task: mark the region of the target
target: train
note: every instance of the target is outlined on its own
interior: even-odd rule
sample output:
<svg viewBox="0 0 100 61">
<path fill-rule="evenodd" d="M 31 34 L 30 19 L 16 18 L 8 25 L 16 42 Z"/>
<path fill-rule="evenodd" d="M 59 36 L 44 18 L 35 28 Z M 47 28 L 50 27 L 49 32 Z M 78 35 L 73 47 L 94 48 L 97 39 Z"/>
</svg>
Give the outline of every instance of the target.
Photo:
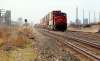
<svg viewBox="0 0 100 61">
<path fill-rule="evenodd" d="M 52 11 L 45 16 L 40 20 L 40 25 L 41 27 L 46 29 L 53 30 L 65 31 L 67 28 L 67 14 L 63 12 L 59 11 L 61 10 L 55 10 L 57 11 Z"/>
</svg>

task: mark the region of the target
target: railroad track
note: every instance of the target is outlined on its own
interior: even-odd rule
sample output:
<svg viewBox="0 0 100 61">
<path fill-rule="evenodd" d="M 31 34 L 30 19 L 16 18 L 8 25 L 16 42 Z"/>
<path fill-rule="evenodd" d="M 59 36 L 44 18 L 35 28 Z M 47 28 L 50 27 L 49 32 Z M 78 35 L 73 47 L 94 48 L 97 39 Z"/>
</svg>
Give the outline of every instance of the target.
<svg viewBox="0 0 100 61">
<path fill-rule="evenodd" d="M 74 34 L 73 35 L 80 37 L 80 36 L 91 39 L 96 40 L 99 44 L 100 42 L 100 35 L 95 34 L 93 33 L 89 33 L 77 32 L 70 32 Z"/>
<path fill-rule="evenodd" d="M 63 43 L 61 43 L 66 45 L 72 48 L 72 49 L 74 49 L 75 51 L 78 51 L 80 53 L 88 57 L 94 61 L 100 61 L 100 54 L 99 54 L 99 51 L 100 49 L 96 49 L 96 48 L 98 48 L 96 45 L 92 45 L 89 43 L 85 41 L 84 41 L 84 43 L 83 42 L 78 42 L 78 41 L 82 41 L 83 40 L 77 39 L 73 37 L 65 37 L 66 36 L 58 35 L 58 34 L 48 31 L 48 30 L 44 31 L 42 30 L 42 31 L 39 31 L 44 34 L 52 38 L 57 39 L 57 42 Z M 96 49 L 96 50 L 93 50 L 92 48 Z M 91 46 L 94 46 L 94 47 L 91 47 Z M 77 41 L 77 40 L 79 40 Z M 69 40 L 69 41 L 68 41 Z M 92 44 L 93 44 L 93 43 Z M 87 46 L 88 46 L 88 47 Z M 95 47 L 95 48 L 94 47 Z"/>
<path fill-rule="evenodd" d="M 100 49 L 100 39 L 94 39 L 93 37 L 85 35 L 84 33 L 84 35 L 75 33 L 73 33 L 67 34 L 66 32 L 66 36 L 68 37 L 72 36 L 71 37 L 75 39 L 79 42 L 85 43 L 97 48 Z M 68 36 L 69 35 L 71 36 Z"/>
<path fill-rule="evenodd" d="M 72 33 L 68 34 L 70 33 L 61 34 L 57 34 L 56 32 L 49 32 L 57 36 L 63 37 L 69 39 L 67 38 L 71 39 L 71 38 L 78 42 L 84 43 L 92 46 L 96 48 L 100 49 L 100 41 L 86 37 L 82 37 L 84 36 L 82 35 L 80 34 L 76 34 Z M 47 31 L 49 30 L 44 30 Z M 69 35 L 70 35 L 70 36 L 69 37 Z M 84 35 L 85 36 L 87 35 Z"/>
</svg>

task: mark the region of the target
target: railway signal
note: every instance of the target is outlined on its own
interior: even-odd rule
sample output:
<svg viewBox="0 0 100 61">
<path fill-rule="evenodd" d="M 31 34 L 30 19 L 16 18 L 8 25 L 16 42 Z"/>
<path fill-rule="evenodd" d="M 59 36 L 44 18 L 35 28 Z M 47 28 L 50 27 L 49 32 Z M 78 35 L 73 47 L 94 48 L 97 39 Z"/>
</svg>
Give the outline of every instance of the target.
<svg viewBox="0 0 100 61">
<path fill-rule="evenodd" d="M 24 20 L 25 24 L 24 24 L 27 29 L 28 24 L 28 20 L 26 19 Z"/>
<path fill-rule="evenodd" d="M 27 19 L 25 19 L 25 23 L 27 23 Z"/>
</svg>

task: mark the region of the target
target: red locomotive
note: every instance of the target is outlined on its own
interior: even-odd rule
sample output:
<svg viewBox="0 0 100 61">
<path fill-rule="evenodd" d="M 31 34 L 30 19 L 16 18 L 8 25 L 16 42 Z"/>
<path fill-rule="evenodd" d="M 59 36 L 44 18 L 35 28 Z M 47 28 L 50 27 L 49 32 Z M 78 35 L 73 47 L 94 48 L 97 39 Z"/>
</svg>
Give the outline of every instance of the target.
<svg viewBox="0 0 100 61">
<path fill-rule="evenodd" d="M 43 28 L 55 30 L 59 30 L 63 31 L 67 29 L 67 17 L 66 13 L 64 13 L 60 11 L 53 11 L 51 12 L 41 19 L 40 23 L 40 27 L 41 25 Z"/>
</svg>

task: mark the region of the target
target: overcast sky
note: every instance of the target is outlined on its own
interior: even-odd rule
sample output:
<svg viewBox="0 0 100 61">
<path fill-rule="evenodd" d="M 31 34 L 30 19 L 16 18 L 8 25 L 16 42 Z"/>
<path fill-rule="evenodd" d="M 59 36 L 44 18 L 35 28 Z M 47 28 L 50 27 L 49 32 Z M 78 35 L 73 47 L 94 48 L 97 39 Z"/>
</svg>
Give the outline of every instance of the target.
<svg viewBox="0 0 100 61">
<path fill-rule="evenodd" d="M 100 4 L 100 0 L 0 0 L 0 8 L 7 9 L 7 10 L 11 10 L 12 12 L 12 20 L 17 20 L 18 17 L 27 18 L 31 21 L 33 21 L 35 23 L 39 22 L 40 19 L 49 12 L 53 10 L 62 10 L 62 11 L 67 13 L 68 17 L 68 21 L 72 20 L 73 22 L 75 19 L 75 15 L 76 15 L 75 13 L 76 7 L 79 7 L 79 18 L 82 19 L 82 11 L 84 7 L 85 13 L 85 17 L 88 17 L 88 13 L 90 10 L 91 14 L 91 21 L 93 18 L 93 14 L 95 10 L 97 19 L 98 19 L 98 13 L 100 10 L 100 6 L 99 8 Z"/>
</svg>

